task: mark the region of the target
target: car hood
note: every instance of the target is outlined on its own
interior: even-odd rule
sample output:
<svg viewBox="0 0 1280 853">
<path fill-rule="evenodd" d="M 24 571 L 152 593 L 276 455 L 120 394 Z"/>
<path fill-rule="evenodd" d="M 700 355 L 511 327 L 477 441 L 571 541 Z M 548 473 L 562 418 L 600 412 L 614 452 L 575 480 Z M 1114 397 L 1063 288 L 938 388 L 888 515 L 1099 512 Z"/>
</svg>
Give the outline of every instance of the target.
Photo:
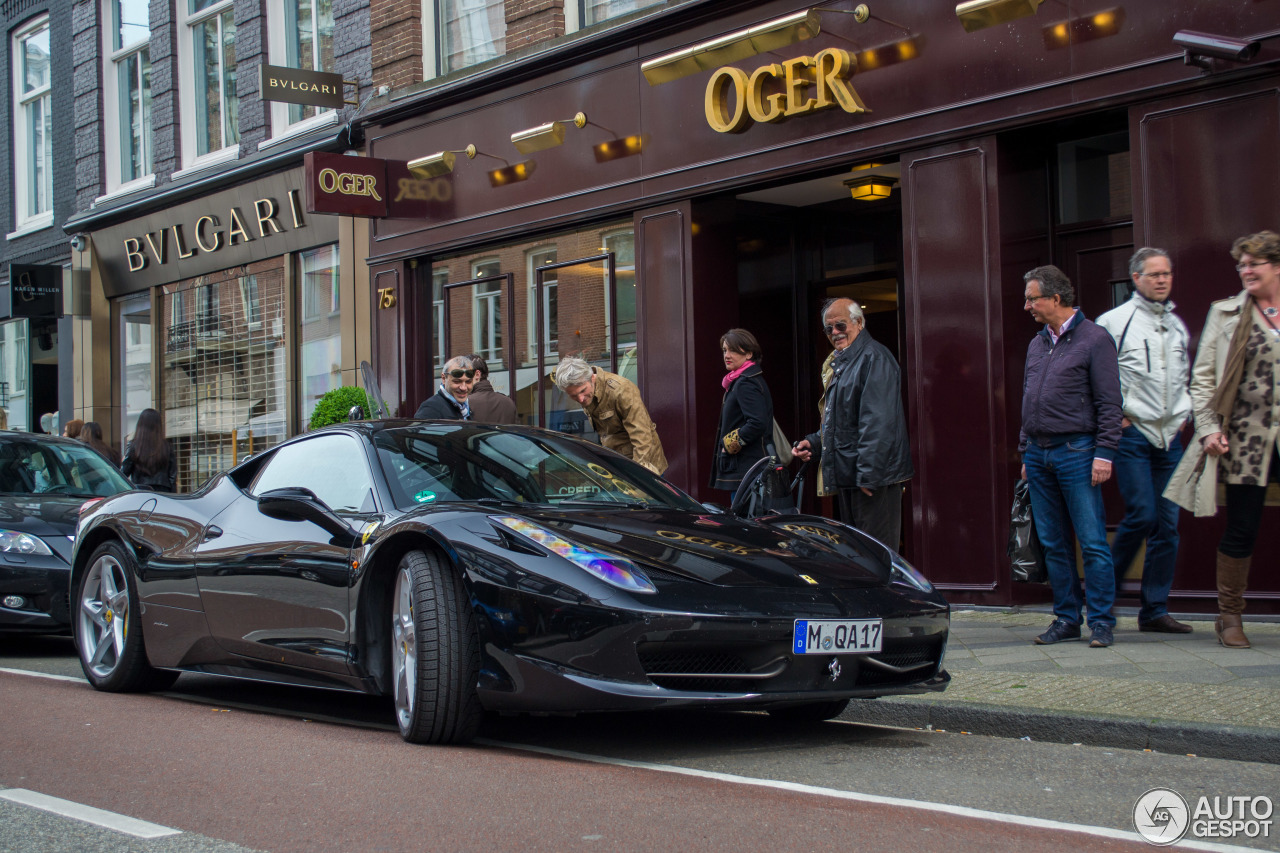
<svg viewBox="0 0 1280 853">
<path fill-rule="evenodd" d="M 69 562 L 81 506 L 86 502 L 87 498 L 59 495 L 0 495 L 0 528 L 17 531 L 40 537 L 53 550 Z"/>
<path fill-rule="evenodd" d="M 724 514 L 695 515 L 689 512 L 637 510 L 624 511 L 558 510 L 523 511 L 518 514 L 581 544 L 630 558 L 643 565 L 697 580 L 723 586 L 774 586 L 858 588 L 886 585 L 890 577 L 889 553 L 883 545 L 845 526 L 811 516 L 773 516 L 756 522 Z"/>
</svg>

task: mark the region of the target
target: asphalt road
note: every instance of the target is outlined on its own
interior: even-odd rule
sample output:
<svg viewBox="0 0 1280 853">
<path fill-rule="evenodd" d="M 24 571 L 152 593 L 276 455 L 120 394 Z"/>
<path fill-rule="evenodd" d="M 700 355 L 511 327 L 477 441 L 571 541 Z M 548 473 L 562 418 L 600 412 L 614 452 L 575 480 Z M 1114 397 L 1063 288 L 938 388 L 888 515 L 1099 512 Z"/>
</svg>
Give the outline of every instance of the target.
<svg viewBox="0 0 1280 853">
<path fill-rule="evenodd" d="M 763 714 L 636 714 L 551 718 L 496 718 L 486 725 L 481 743 L 466 747 L 413 747 L 398 739 L 387 702 L 366 697 L 184 675 L 170 693 L 154 696 L 100 694 L 82 683 L 0 672 L 0 787 L 30 790 L 181 830 L 182 834 L 144 841 L 0 800 L 0 850 L 466 850 L 661 849 L 810 850 L 863 849 L 1150 850 L 1144 843 L 1115 835 L 1132 832 L 1131 813 L 1136 798 L 1152 787 L 1169 786 L 1186 796 L 1264 794 L 1280 800 L 1280 775 L 1269 765 L 851 724 L 780 725 Z M 0 668 L 80 676 L 69 641 L 0 637 Z M 1232 840 L 1232 844 L 1280 850 L 1275 838 Z M 930 804 L 920 809 L 866 795 Z M 1101 828 L 1091 835 L 1059 824 Z"/>
</svg>

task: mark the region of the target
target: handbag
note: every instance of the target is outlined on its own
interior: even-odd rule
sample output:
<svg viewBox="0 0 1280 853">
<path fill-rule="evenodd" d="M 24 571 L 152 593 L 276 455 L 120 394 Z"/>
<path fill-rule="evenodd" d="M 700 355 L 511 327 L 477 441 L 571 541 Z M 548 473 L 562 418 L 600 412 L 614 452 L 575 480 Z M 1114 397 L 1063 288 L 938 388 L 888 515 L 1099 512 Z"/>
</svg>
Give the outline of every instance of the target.
<svg viewBox="0 0 1280 853">
<path fill-rule="evenodd" d="M 1214 516 L 1219 504 L 1218 487 L 1218 476 L 1219 458 L 1206 455 L 1201 442 L 1194 440 L 1176 467 L 1163 494 L 1169 500 L 1198 517 Z"/>
<path fill-rule="evenodd" d="M 1024 583 L 1048 583 L 1048 573 L 1043 551 L 1033 522 L 1029 481 L 1020 478 L 1015 485 L 1007 553 L 1011 563 L 1013 580 Z"/>
<path fill-rule="evenodd" d="M 793 459 L 792 446 L 775 418 L 773 421 L 772 439 L 778 460 L 784 465 L 789 466 Z"/>
</svg>

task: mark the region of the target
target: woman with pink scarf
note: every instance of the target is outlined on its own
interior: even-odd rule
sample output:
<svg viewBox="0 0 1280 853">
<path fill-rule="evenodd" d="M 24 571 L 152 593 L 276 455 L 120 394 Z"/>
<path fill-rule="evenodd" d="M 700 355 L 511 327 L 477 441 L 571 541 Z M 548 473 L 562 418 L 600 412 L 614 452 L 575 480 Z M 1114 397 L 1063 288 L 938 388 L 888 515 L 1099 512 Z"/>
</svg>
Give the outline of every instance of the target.
<svg viewBox="0 0 1280 853">
<path fill-rule="evenodd" d="M 772 437 L 773 411 L 771 397 L 760 367 L 762 355 L 759 343 L 753 334 L 743 329 L 731 329 L 720 338 L 726 373 L 721 382 L 725 390 L 720 418 L 710 484 L 712 488 L 730 491 L 731 502 L 748 468 L 766 455 L 765 443 Z"/>
</svg>

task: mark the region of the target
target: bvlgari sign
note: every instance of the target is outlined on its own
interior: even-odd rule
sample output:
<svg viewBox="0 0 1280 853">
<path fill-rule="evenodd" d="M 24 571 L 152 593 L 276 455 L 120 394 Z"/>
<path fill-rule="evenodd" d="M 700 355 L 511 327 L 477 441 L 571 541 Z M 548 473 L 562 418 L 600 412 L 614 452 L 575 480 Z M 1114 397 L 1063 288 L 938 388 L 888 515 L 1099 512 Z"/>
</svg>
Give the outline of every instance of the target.
<svg viewBox="0 0 1280 853">
<path fill-rule="evenodd" d="M 261 65 L 260 70 L 260 91 L 262 100 L 275 101 L 336 109 L 340 109 L 344 106 L 343 75 L 339 74 L 267 65 Z"/>
<path fill-rule="evenodd" d="M 711 75 L 705 94 L 705 115 L 710 126 L 720 133 L 737 133 L 746 130 L 753 122 L 774 123 L 789 117 L 840 106 L 847 114 L 870 112 L 848 79 L 856 69 L 856 60 L 848 51 L 830 47 L 811 57 L 805 56 L 761 66 L 749 73 L 733 66 L 720 67 Z"/>
<path fill-rule="evenodd" d="M 104 269 L 104 290 L 112 297 L 337 241 L 337 218 L 308 216 L 303 206 L 303 170 L 296 168 L 231 188 L 93 233 L 93 244 Z"/>
</svg>

